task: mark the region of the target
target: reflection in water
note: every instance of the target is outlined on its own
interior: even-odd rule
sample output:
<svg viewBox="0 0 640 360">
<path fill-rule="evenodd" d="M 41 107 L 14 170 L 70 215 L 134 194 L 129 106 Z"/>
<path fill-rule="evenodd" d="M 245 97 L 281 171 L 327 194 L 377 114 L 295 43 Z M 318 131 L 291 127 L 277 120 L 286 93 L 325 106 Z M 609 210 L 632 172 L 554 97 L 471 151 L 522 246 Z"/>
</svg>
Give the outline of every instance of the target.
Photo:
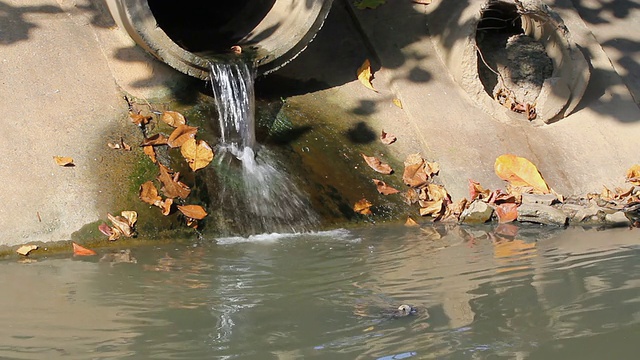
<svg viewBox="0 0 640 360">
<path fill-rule="evenodd" d="M 274 234 L 243 238 L 228 238 L 213 242 L 131 249 L 138 262 L 110 265 L 93 258 L 69 259 L 45 259 L 30 264 L 0 263 L 0 283 L 4 289 L 0 298 L 0 358 L 130 358 L 355 359 L 429 358 L 453 359 L 486 358 L 564 359 L 569 358 L 634 358 L 640 327 L 638 264 L 635 260 L 640 253 L 640 234 L 626 229 L 601 232 L 577 229 L 555 230 L 510 225 L 493 228 L 463 228 L 457 227 L 413 228 L 379 226 L 353 231 L 343 230 L 295 236 Z M 410 304 L 418 309 L 417 314 L 397 319 L 390 315 L 401 304 Z"/>
</svg>

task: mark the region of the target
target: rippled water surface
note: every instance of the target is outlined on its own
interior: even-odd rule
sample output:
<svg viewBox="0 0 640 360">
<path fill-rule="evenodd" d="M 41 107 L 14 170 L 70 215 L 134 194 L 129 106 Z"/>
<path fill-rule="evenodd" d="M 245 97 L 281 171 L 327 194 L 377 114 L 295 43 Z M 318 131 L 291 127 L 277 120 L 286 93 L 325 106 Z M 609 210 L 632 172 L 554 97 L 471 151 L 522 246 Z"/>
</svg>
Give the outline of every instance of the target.
<svg viewBox="0 0 640 360">
<path fill-rule="evenodd" d="M 601 231 L 574 229 L 552 231 L 547 229 L 506 227 L 481 229 L 376 226 L 360 230 L 340 230 L 304 235 L 266 235 L 243 238 L 208 239 L 168 246 L 131 248 L 135 263 L 99 261 L 109 250 L 101 249 L 98 256 L 76 258 L 61 256 L 26 263 L 0 261 L 0 359 L 117 359 L 428 359 L 637 359 L 640 348 L 640 230 L 621 229 Z M 404 303 L 418 307 L 418 314 L 399 318 L 390 317 L 391 310 Z"/>
</svg>

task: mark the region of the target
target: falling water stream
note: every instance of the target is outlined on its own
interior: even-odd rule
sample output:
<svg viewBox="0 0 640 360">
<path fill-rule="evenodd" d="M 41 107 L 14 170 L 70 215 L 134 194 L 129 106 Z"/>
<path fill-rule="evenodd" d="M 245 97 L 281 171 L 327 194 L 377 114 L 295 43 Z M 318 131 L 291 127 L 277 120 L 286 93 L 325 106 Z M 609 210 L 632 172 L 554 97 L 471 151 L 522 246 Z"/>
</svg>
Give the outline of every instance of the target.
<svg viewBox="0 0 640 360">
<path fill-rule="evenodd" d="M 265 147 L 257 143 L 255 133 L 255 102 L 254 85 L 255 71 L 248 63 L 239 61 L 215 62 L 210 63 L 211 84 L 217 109 L 221 135 L 217 158 L 218 175 L 220 179 L 220 195 L 224 210 L 224 218 L 234 222 L 234 229 L 243 235 L 269 232 L 301 232 L 309 230 L 318 222 L 317 217 L 309 207 L 304 195 L 289 178 L 286 170 L 275 154 Z"/>
</svg>

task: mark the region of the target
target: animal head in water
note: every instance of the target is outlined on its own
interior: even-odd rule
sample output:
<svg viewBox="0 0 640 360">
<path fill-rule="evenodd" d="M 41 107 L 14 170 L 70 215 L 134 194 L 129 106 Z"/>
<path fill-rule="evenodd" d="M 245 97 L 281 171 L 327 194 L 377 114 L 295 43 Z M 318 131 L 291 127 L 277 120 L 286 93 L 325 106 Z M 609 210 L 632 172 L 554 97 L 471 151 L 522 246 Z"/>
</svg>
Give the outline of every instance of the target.
<svg viewBox="0 0 640 360">
<path fill-rule="evenodd" d="M 411 306 L 412 305 L 402 304 L 397 309 L 394 313 L 395 318 L 396 317 L 404 317 L 406 316 L 415 314 L 417 311 L 417 309 Z"/>
</svg>

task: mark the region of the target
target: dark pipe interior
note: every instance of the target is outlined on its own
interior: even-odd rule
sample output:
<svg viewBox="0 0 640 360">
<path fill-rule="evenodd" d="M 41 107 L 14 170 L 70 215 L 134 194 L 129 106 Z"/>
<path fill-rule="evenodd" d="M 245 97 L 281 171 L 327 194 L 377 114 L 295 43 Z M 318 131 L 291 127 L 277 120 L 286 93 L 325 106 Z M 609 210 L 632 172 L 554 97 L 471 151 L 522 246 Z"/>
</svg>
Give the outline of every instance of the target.
<svg viewBox="0 0 640 360">
<path fill-rule="evenodd" d="M 523 32 L 521 19 L 515 4 L 499 1 L 491 1 L 483 11 L 479 22 L 476 29 L 476 43 L 481 54 L 478 54 L 478 72 L 480 79 L 484 86 L 486 92 L 493 98 L 493 91 L 498 81 L 497 75 L 493 72 L 497 69 L 499 65 L 506 65 L 503 60 L 506 60 L 505 49 L 507 43 L 507 39 L 513 35 L 522 34 Z"/>
<path fill-rule="evenodd" d="M 231 46 L 235 45 L 255 28 L 269 12 L 276 0 L 248 0 L 218 1 L 182 0 L 178 2 L 163 0 L 148 0 L 149 6 L 158 24 L 173 41 L 186 50 L 196 53 L 217 53 L 226 52 Z"/>
</svg>

